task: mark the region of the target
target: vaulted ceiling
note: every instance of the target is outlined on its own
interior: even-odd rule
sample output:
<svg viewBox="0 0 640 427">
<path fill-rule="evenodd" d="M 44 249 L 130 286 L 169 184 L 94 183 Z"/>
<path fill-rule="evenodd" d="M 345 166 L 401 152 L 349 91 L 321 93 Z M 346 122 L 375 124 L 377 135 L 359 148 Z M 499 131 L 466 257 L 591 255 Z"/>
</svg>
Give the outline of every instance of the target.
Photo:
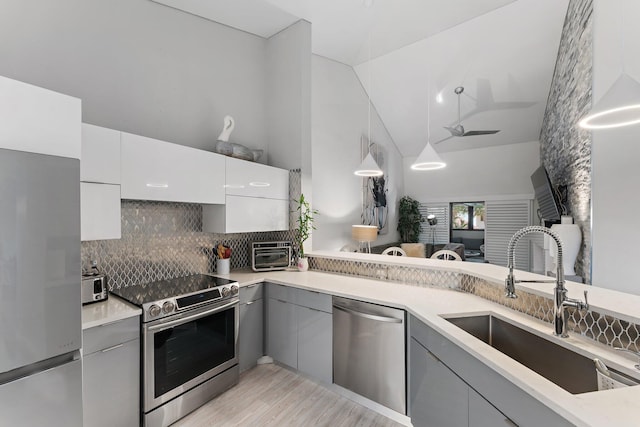
<svg viewBox="0 0 640 427">
<path fill-rule="evenodd" d="M 533 141 L 538 139 L 555 64 L 562 28 L 569 0 L 226 0 L 153 0 L 262 37 L 269 37 L 300 19 L 304 19 L 312 23 L 312 49 L 314 53 L 353 66 L 390 134 L 404 157 L 416 156 L 426 143 L 428 122 L 431 141 L 440 152 Z M 452 135 L 443 127 L 457 125 L 458 107 L 454 88 L 463 85 L 464 91 L 460 97 L 462 123 L 466 130 L 500 129 L 498 134 L 444 139 Z"/>
</svg>

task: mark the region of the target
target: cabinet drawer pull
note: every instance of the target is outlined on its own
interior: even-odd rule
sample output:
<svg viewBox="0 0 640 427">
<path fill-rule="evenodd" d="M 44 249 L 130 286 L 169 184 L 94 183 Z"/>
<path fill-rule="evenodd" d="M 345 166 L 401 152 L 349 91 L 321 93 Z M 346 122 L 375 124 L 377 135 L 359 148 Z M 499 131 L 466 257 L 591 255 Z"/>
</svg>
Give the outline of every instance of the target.
<svg viewBox="0 0 640 427">
<path fill-rule="evenodd" d="M 124 343 L 122 343 L 117 345 L 101 350 L 102 353 L 105 353 L 119 348 L 124 346 Z"/>
<path fill-rule="evenodd" d="M 253 284 L 251 285 L 247 285 L 247 288 L 253 288 L 259 285 L 257 284 Z"/>
<path fill-rule="evenodd" d="M 278 299 L 275 300 L 278 301 L 282 303 L 288 304 L 288 302 L 284 300 Z"/>
<path fill-rule="evenodd" d="M 97 326 L 103 327 L 106 327 L 111 326 L 118 323 L 122 322 L 127 319 L 121 319 L 113 321 L 106 323 L 104 323 Z"/>
<path fill-rule="evenodd" d="M 247 304 L 245 305 L 251 305 L 256 301 L 249 301 L 245 303 Z"/>
</svg>

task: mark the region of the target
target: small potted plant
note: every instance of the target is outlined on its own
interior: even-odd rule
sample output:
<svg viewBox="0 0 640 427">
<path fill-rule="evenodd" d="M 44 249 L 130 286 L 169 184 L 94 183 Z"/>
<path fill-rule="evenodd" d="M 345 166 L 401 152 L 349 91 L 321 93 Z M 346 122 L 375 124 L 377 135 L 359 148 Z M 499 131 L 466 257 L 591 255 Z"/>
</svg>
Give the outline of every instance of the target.
<svg viewBox="0 0 640 427">
<path fill-rule="evenodd" d="M 309 238 L 312 231 L 315 227 L 313 226 L 314 216 L 318 214 L 317 210 L 313 210 L 305 199 L 304 194 L 301 194 L 299 198 L 294 200 L 297 204 L 297 208 L 298 216 L 297 220 L 298 226 L 295 238 L 298 248 L 298 255 L 297 266 L 300 271 L 308 271 L 308 260 L 305 256 L 304 251 L 304 242 Z"/>
</svg>

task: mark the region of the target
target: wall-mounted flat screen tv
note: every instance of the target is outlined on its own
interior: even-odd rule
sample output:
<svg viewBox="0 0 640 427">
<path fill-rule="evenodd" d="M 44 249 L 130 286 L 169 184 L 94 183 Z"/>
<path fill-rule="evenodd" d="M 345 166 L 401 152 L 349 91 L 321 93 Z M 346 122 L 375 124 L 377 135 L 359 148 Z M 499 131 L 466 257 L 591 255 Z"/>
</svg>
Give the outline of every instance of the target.
<svg viewBox="0 0 640 427">
<path fill-rule="evenodd" d="M 532 185 L 534 186 L 535 197 L 538 202 L 541 218 L 548 221 L 556 221 L 561 219 L 561 215 L 557 198 L 544 166 L 540 166 L 531 176 Z"/>
</svg>

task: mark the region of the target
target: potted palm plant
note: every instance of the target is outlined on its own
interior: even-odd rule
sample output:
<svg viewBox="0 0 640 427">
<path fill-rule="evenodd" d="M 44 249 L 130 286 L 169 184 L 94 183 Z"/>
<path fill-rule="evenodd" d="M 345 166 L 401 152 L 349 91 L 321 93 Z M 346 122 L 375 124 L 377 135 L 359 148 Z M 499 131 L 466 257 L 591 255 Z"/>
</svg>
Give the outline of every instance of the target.
<svg viewBox="0 0 640 427">
<path fill-rule="evenodd" d="M 298 218 L 297 219 L 298 227 L 296 231 L 295 239 L 298 247 L 298 255 L 297 266 L 300 271 L 308 271 L 308 260 L 305 256 L 304 251 L 304 243 L 310 236 L 315 227 L 313 226 L 314 216 L 318 214 L 317 210 L 311 209 L 310 205 L 306 200 L 303 193 L 299 198 L 294 200 L 297 205 Z"/>
</svg>

